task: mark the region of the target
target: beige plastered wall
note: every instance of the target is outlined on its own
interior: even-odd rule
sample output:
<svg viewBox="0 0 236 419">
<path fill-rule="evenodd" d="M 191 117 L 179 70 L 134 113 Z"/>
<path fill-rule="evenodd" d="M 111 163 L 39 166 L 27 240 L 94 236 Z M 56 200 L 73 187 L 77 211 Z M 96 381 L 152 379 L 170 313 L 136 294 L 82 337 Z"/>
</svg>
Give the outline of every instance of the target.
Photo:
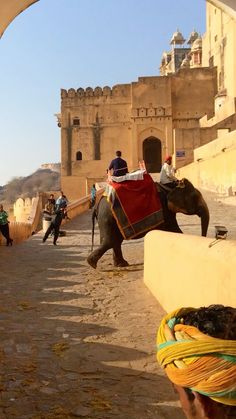
<svg viewBox="0 0 236 419">
<path fill-rule="evenodd" d="M 227 195 L 233 195 L 236 191 L 236 168 L 235 164 L 236 160 L 236 131 L 224 135 L 217 139 L 195 150 L 194 151 L 194 162 L 177 170 L 177 177 L 180 179 L 184 177 L 188 178 L 193 183 L 195 187 L 200 188 Z"/>
<path fill-rule="evenodd" d="M 236 241 L 231 241 L 219 240 L 214 244 L 212 239 L 159 231 L 152 231 L 145 236 L 144 247 L 144 282 L 158 301 L 167 312 L 183 306 L 194 307 L 206 306 L 212 304 L 221 304 L 225 305 L 236 306 L 236 261 L 235 257 L 236 247 Z"/>
<path fill-rule="evenodd" d="M 174 154 L 173 128 L 192 128 L 198 127 L 200 118 L 206 114 L 212 116 L 214 108 L 213 98 L 216 91 L 215 69 L 181 69 L 177 75 L 166 77 L 155 76 L 147 77 L 139 77 L 138 81 L 113 87 L 107 95 L 107 88 L 100 89 L 97 95 L 97 88 L 83 91 L 82 95 L 73 89 L 62 90 L 61 117 L 61 178 L 62 188 L 70 200 L 81 198 L 87 194 L 88 179 L 92 178 L 101 181 L 111 160 L 115 157 L 115 151 L 120 149 L 130 171 L 138 169 L 138 161 L 143 159 L 143 142 L 148 138 L 153 137 L 159 139 L 161 144 L 161 161 L 164 161 L 166 154 Z M 100 134 L 100 159 L 95 161 L 94 144 L 97 123 Z M 185 147 L 192 150 L 193 144 L 193 136 L 185 134 Z M 78 161 L 75 156 L 79 150 L 82 154 L 82 160 Z M 73 125 L 74 118 L 79 118 L 80 126 Z M 194 141 L 199 145 L 195 134 Z M 180 163 L 186 164 L 187 160 Z"/>
<path fill-rule="evenodd" d="M 218 90 L 226 89 L 228 97 L 236 97 L 236 80 L 235 75 L 236 53 L 236 20 L 231 16 L 223 11 L 225 8 L 218 7 L 210 2 L 207 2 L 206 17 L 207 30 L 203 38 L 203 66 L 208 66 L 210 58 L 213 57 L 214 66 L 217 66 Z M 218 2 L 219 6 L 223 2 Z"/>
</svg>

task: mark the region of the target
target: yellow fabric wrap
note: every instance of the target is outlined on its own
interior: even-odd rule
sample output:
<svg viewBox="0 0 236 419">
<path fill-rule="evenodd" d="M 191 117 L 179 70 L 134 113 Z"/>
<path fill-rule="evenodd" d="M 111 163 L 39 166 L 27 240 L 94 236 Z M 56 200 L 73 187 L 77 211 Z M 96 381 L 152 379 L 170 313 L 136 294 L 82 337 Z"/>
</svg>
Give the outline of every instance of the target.
<svg viewBox="0 0 236 419">
<path fill-rule="evenodd" d="M 175 311 L 165 316 L 162 321 L 157 334 L 157 359 L 160 365 L 164 368 L 167 375 L 172 382 L 182 387 L 186 387 L 205 395 L 218 402 L 228 405 L 236 406 L 236 340 L 227 340 L 211 337 L 199 331 L 196 327 L 185 325 L 181 323 L 181 317 L 189 312 L 196 309 L 190 308 L 183 308 Z"/>
</svg>

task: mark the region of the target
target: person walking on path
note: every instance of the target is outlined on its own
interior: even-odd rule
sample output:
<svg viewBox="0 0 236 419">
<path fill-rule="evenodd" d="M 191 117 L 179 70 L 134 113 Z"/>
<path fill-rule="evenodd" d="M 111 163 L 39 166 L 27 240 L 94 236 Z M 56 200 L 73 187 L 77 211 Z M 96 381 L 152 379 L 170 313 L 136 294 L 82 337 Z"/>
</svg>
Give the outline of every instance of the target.
<svg viewBox="0 0 236 419">
<path fill-rule="evenodd" d="M 89 208 L 92 209 L 96 202 L 96 189 L 95 184 L 93 184 L 91 189 L 90 196 L 90 204 Z"/>
<path fill-rule="evenodd" d="M 172 165 L 172 158 L 169 154 L 166 158 L 164 163 L 161 169 L 160 176 L 160 183 L 171 188 L 174 188 L 176 185 L 177 178 L 175 176 L 175 170 L 173 166 Z"/>
<path fill-rule="evenodd" d="M 108 170 L 108 174 L 110 170 L 113 170 L 113 176 L 123 176 L 128 173 L 128 169 L 127 162 L 123 159 L 121 157 L 122 154 L 120 150 L 116 151 L 116 158 L 112 160 L 110 164 Z"/>
<path fill-rule="evenodd" d="M 60 193 L 60 195 L 56 201 L 56 210 L 63 208 L 65 208 L 66 205 L 67 207 L 68 201 L 68 200 L 66 196 L 64 194 L 62 190 Z"/>
<path fill-rule="evenodd" d="M 66 206 L 63 208 L 58 209 L 55 211 L 55 215 L 52 218 L 52 220 L 43 238 L 43 243 L 46 242 L 47 239 L 52 232 L 54 232 L 53 237 L 53 244 L 55 245 L 57 244 L 57 240 L 59 236 L 59 232 L 61 223 L 62 221 L 66 216 Z"/>
<path fill-rule="evenodd" d="M 2 234 L 6 239 L 7 241 L 6 245 L 9 246 L 9 243 L 12 247 L 13 239 L 10 238 L 9 227 L 8 215 L 6 211 L 3 209 L 3 205 L 1 203 L 0 208 L 0 230 Z"/>
</svg>

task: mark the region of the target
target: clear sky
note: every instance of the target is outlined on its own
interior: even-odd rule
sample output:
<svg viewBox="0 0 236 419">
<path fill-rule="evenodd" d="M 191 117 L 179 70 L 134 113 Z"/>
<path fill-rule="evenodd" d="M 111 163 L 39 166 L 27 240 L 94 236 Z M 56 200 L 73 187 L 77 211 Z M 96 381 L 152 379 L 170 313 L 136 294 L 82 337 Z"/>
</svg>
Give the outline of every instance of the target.
<svg viewBox="0 0 236 419">
<path fill-rule="evenodd" d="M 0 185 L 6 184 L 12 177 L 29 175 L 43 163 L 60 162 L 60 132 L 54 114 L 60 112 L 60 89 L 92 87 L 128 83 L 137 80 L 139 76 L 149 76 L 158 75 L 162 52 L 170 48 L 169 42 L 174 31 L 178 28 L 186 38 L 194 28 L 203 35 L 205 28 L 205 0 L 45 0 L 40 0 L 18 16 L 9 26 L 0 40 L 0 148 L 1 152 L 0 169 Z"/>
</svg>

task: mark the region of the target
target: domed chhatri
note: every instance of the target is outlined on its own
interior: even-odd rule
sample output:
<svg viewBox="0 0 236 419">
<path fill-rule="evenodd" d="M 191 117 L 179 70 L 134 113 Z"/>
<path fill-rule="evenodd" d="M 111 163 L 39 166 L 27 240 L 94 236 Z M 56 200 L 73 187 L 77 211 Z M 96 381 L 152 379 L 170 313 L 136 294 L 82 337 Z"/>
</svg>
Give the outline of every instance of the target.
<svg viewBox="0 0 236 419">
<path fill-rule="evenodd" d="M 188 39 L 187 42 L 188 45 L 192 45 L 197 38 L 199 38 L 199 35 L 197 31 L 195 31 L 195 28 L 190 34 Z"/>
<path fill-rule="evenodd" d="M 181 32 L 177 29 L 176 33 L 175 31 L 174 33 L 171 39 L 171 40 L 170 44 L 173 45 L 181 45 L 185 43 L 185 40 Z"/>
</svg>

